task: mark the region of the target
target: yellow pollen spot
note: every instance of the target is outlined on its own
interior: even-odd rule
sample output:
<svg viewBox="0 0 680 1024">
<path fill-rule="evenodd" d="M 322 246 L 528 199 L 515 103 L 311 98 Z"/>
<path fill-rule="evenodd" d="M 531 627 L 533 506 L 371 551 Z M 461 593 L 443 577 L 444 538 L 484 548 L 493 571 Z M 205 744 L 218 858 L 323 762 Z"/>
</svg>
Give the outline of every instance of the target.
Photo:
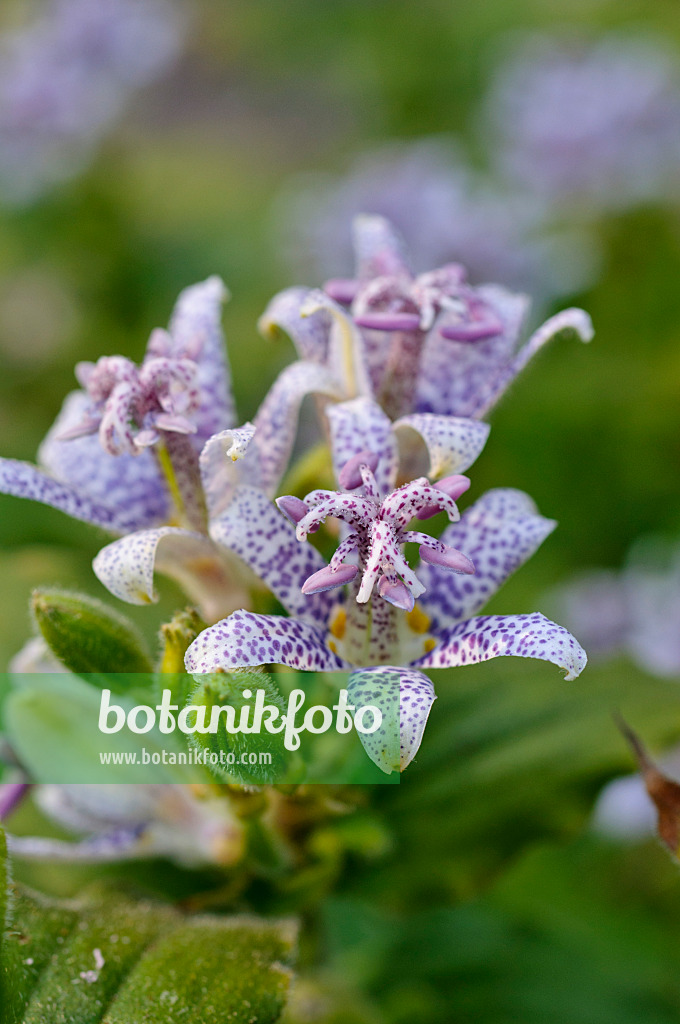
<svg viewBox="0 0 680 1024">
<path fill-rule="evenodd" d="M 329 640 L 328 645 L 329 649 L 335 654 L 337 654 L 337 646 L 333 640 Z"/>
<path fill-rule="evenodd" d="M 422 634 L 428 631 L 431 622 L 430 617 L 416 604 L 412 610 L 408 612 L 406 617 L 408 625 L 412 631 L 418 634 Z"/>
<path fill-rule="evenodd" d="M 346 629 L 347 617 L 346 610 L 343 608 L 339 608 L 335 614 L 330 624 L 330 631 L 333 636 L 340 640 L 344 637 Z"/>
<path fill-rule="evenodd" d="M 428 637 L 424 642 L 424 653 L 428 653 L 432 651 L 437 645 L 437 641 L 432 637 Z"/>
</svg>

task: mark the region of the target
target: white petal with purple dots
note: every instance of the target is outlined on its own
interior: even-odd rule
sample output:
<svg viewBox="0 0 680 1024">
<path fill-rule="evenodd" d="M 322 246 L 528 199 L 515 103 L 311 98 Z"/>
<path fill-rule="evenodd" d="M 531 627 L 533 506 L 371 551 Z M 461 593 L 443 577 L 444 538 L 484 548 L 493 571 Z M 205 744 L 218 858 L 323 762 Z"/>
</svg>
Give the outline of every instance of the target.
<svg viewBox="0 0 680 1024">
<path fill-rule="evenodd" d="M 396 771 L 404 771 L 414 758 L 420 746 L 429 714 L 436 697 L 432 683 L 424 673 L 414 669 L 389 666 L 381 666 L 356 671 L 350 676 L 347 687 L 349 700 L 357 709 L 367 705 L 378 707 L 383 717 L 378 729 L 369 733 L 359 732 L 359 737 L 369 757 L 386 774 Z M 370 727 L 370 715 L 366 713 L 366 724 Z"/>
<path fill-rule="evenodd" d="M 459 667 L 503 656 L 513 656 L 539 659 L 549 661 L 565 671 L 565 680 L 574 680 L 583 670 L 587 662 L 587 655 L 576 639 L 564 628 L 549 620 L 539 612 L 530 614 L 476 617 L 439 631 L 437 635 L 438 644 L 432 651 L 414 663 L 421 668 Z"/>
<path fill-rule="evenodd" d="M 256 614 L 240 609 L 226 619 L 203 631 L 187 650 L 185 664 L 188 673 L 198 674 L 271 664 L 282 664 L 304 671 L 337 671 L 349 667 L 325 644 L 325 632 L 317 627 L 299 620 L 276 616 Z"/>
</svg>

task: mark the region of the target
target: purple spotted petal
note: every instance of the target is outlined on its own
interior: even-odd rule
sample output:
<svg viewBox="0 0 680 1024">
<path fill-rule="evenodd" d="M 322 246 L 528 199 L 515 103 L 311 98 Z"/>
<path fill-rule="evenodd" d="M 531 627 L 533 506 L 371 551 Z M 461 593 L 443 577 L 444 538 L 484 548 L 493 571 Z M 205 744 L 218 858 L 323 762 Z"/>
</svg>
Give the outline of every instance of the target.
<svg viewBox="0 0 680 1024">
<path fill-rule="evenodd" d="M 265 338 L 275 339 L 283 332 L 290 336 L 301 359 L 322 365 L 326 365 L 332 319 L 330 311 L 320 307 L 316 312 L 302 316 L 301 312 L 313 291 L 307 288 L 292 287 L 277 294 L 270 302 L 258 322 L 258 329 Z"/>
<path fill-rule="evenodd" d="M 269 496 L 273 498 L 289 462 L 295 439 L 299 412 L 303 400 L 307 395 L 314 394 L 337 399 L 343 397 L 336 380 L 328 369 L 314 363 L 301 361 L 292 364 L 282 371 L 260 406 L 254 421 L 260 485 Z"/>
<path fill-rule="evenodd" d="M 163 527 L 126 536 L 103 548 L 93 561 L 94 572 L 106 588 L 118 598 L 129 603 L 141 605 L 155 602 L 158 598 L 154 588 L 154 573 L 158 571 L 175 579 L 198 606 L 207 620 L 212 622 L 243 602 L 243 591 L 230 581 L 225 560 L 219 549 L 204 535 L 172 527 Z"/>
<path fill-rule="evenodd" d="M 327 413 L 330 429 L 334 469 L 337 478 L 349 459 L 368 448 L 380 458 L 374 473 L 381 492 L 385 494 L 393 490 L 396 480 L 398 457 L 398 451 L 390 420 L 377 403 L 365 397 L 328 407 Z"/>
<path fill-rule="evenodd" d="M 347 686 L 349 701 L 357 708 L 368 706 L 378 707 L 382 714 L 382 725 L 373 733 L 357 733 L 370 759 L 388 775 L 393 771 L 403 771 L 411 762 L 419 749 L 431 707 L 436 697 L 432 683 L 428 677 L 415 669 L 381 666 L 355 671 L 350 677 Z M 370 715 L 366 711 L 365 724 L 370 725 Z"/>
<path fill-rule="evenodd" d="M 199 461 L 202 484 L 210 520 L 216 518 L 227 508 L 233 496 L 234 490 L 239 484 L 260 485 L 259 463 L 253 441 L 255 430 L 253 424 L 247 423 L 240 427 L 226 430 L 212 436 L 206 443 L 200 455 Z"/>
<path fill-rule="evenodd" d="M 210 532 L 214 542 L 238 555 L 269 588 L 291 615 L 297 615 L 323 625 L 327 622 L 333 600 L 331 595 L 320 594 L 304 596 L 301 589 L 306 579 L 326 565 L 324 559 L 311 544 L 301 543 L 296 539 L 295 529 L 280 513 L 274 504 L 258 488 L 238 487 L 230 505 L 220 516 L 211 522 Z"/>
<path fill-rule="evenodd" d="M 330 314 L 331 324 L 326 361 L 327 368 L 338 383 L 344 399 L 351 399 L 360 395 L 370 396 L 372 392 L 371 376 L 369 372 L 367 351 L 363 334 L 357 327 L 352 317 L 337 303 L 320 289 L 309 293 L 301 311 L 303 316 L 317 316 L 321 311 Z"/>
<path fill-rule="evenodd" d="M 169 330 L 172 341 L 172 351 L 168 354 L 176 358 L 190 358 L 198 364 L 197 381 L 201 397 L 200 410 L 192 417 L 197 426 L 199 441 L 205 441 L 212 435 L 232 425 L 236 419 L 231 387 L 231 378 L 221 324 L 222 304 L 228 297 L 228 291 L 219 277 L 214 276 L 181 292 L 172 315 Z"/>
<path fill-rule="evenodd" d="M 31 464 L 11 459 L 0 459 L 0 493 L 37 501 L 63 511 L 68 515 L 114 533 L 122 532 L 124 528 L 119 515 L 119 511 L 108 507 L 67 485 L 54 480 Z"/>
<path fill-rule="evenodd" d="M 185 664 L 187 671 L 194 674 L 201 674 L 269 664 L 280 664 L 304 671 L 337 671 L 349 667 L 325 645 L 325 632 L 312 625 L 293 619 L 268 615 L 261 615 L 241 610 L 235 612 L 226 619 L 203 631 L 187 650 Z"/>
<path fill-rule="evenodd" d="M 486 400 L 504 369 L 511 364 L 530 301 L 524 296 L 516 295 L 498 286 L 483 286 L 475 291 L 503 324 L 503 332 L 477 342 L 447 340 L 441 336 L 439 321 L 429 333 L 423 349 L 415 406 L 417 411 L 430 412 L 446 415 L 480 417 L 479 408 L 486 407 Z"/>
<path fill-rule="evenodd" d="M 572 308 L 558 313 L 543 324 L 533 335 L 508 366 L 504 367 L 486 390 L 485 394 L 478 401 L 471 414 L 477 417 L 484 417 L 502 396 L 514 379 L 542 347 L 552 340 L 563 338 L 576 338 L 583 342 L 590 342 L 594 333 L 591 319 L 582 309 Z"/>
<path fill-rule="evenodd" d="M 394 425 L 395 431 L 410 429 L 416 431 L 423 439 L 427 448 L 430 461 L 429 469 L 427 475 L 431 478 L 443 477 L 464 472 L 477 458 L 485 445 L 490 429 L 487 424 L 474 420 L 450 416 L 440 416 L 422 413 L 400 418 Z"/>
<path fill-rule="evenodd" d="M 531 614 L 477 617 L 437 632 L 438 647 L 413 663 L 423 668 L 458 667 L 502 656 L 513 656 L 539 659 L 549 661 L 565 671 L 565 680 L 573 680 L 584 670 L 587 660 L 586 654 L 577 641 L 567 630 L 538 613 Z"/>
<path fill-rule="evenodd" d="M 370 281 L 377 277 L 396 275 L 410 275 L 410 269 L 406 259 L 404 243 L 394 227 L 386 218 L 375 215 L 359 215 L 353 219 L 352 229 L 357 279 L 362 282 Z"/>
<path fill-rule="evenodd" d="M 421 601 L 423 609 L 432 619 L 433 630 L 466 619 L 481 609 L 512 573 L 528 560 L 557 524 L 539 515 L 531 498 L 522 492 L 512 489 L 495 489 L 486 493 L 464 513 L 460 521 L 447 527 L 440 538 L 443 543 L 463 552 L 474 564 L 475 576 L 456 577 L 433 566 L 421 563 L 418 573 L 426 589 Z"/>
<path fill-rule="evenodd" d="M 89 497 L 92 501 L 113 510 L 116 522 L 111 528 L 114 532 L 128 532 L 157 525 L 167 520 L 169 513 L 169 500 L 165 484 L 152 452 L 142 452 L 136 456 L 129 455 L 113 456 L 104 451 L 97 436 L 85 436 L 69 441 L 57 440 L 60 435 L 82 420 L 90 404 L 89 396 L 77 390 L 67 396 L 60 412 L 41 445 L 38 454 L 38 463 L 46 469 L 50 476 Z"/>
</svg>

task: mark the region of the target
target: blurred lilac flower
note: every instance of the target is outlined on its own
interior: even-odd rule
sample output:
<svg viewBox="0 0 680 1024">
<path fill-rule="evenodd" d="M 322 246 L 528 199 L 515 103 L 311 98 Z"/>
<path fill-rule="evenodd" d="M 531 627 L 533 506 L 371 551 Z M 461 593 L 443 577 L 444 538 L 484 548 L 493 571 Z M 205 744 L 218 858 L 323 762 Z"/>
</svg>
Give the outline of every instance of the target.
<svg viewBox="0 0 680 1024">
<path fill-rule="evenodd" d="M 627 655 L 645 671 L 661 678 L 680 678 L 680 547 L 676 547 L 669 555 L 668 547 L 652 537 L 636 544 L 622 571 L 600 570 L 588 572 L 568 582 L 553 593 L 550 599 L 559 614 L 594 656 L 600 658 Z"/>
<path fill-rule="evenodd" d="M 529 300 L 493 284 L 473 288 L 467 283 L 465 268 L 455 263 L 414 277 L 406 261 L 403 243 L 389 222 L 379 216 L 359 216 L 354 221 L 355 278 L 330 279 L 325 287 L 327 295 L 291 287 L 273 298 L 259 324 L 265 334 L 283 330 L 289 333 L 302 358 L 330 366 L 329 330 L 341 330 L 347 335 L 353 334 L 357 389 L 362 394 L 370 388 L 389 415 L 397 417 L 413 411 L 480 418 L 488 413 L 520 371 L 546 342 L 562 335 L 573 335 L 586 342 L 593 336 L 590 318 L 579 309 L 568 309 L 551 318 L 517 351 L 518 344 Z M 317 314 L 313 325 L 304 320 L 310 314 Z M 332 315 L 324 320 L 319 313 L 325 309 Z M 342 313 L 342 306 L 351 308 L 351 317 Z"/>
<path fill-rule="evenodd" d="M 158 77 L 178 53 L 184 30 L 184 17 L 176 0 L 48 0 L 28 23 L 0 39 L 0 192 L 7 201 L 21 203 L 32 201 L 51 186 L 79 172 L 112 122 L 118 117 L 133 92 Z"/>
<path fill-rule="evenodd" d="M 292 182 L 279 199 L 275 215 L 281 249 L 295 272 L 304 278 L 346 276 L 352 269 L 352 240 L 348 227 L 353 217 L 364 213 L 381 215 L 391 221 L 406 240 L 417 271 L 453 261 L 464 263 L 473 280 L 494 280 L 529 291 L 541 304 L 552 297 L 572 293 L 588 284 L 594 272 L 596 256 L 590 239 L 576 228 L 552 225 L 544 202 L 534 194 L 492 179 L 468 165 L 459 147 L 445 139 L 427 138 L 415 142 L 389 144 L 360 156 L 344 178 L 303 177 Z"/>
<path fill-rule="evenodd" d="M 664 39 L 642 34 L 612 33 L 590 43 L 570 37 L 539 35 L 520 38 L 497 73 L 487 101 L 490 143 L 499 175 L 534 195 L 544 198 L 551 206 L 568 207 L 575 203 L 595 207 L 595 212 L 621 208 L 645 200 L 677 196 L 677 172 L 680 159 L 680 64 L 677 55 Z"/>
<path fill-rule="evenodd" d="M 43 785 L 35 789 L 37 803 L 47 816 L 60 825 L 84 837 L 75 842 L 49 838 L 7 835 L 8 846 L 13 855 L 21 858 L 97 862 L 106 862 L 155 857 L 167 857 L 186 866 L 193 867 L 211 864 L 231 865 L 240 858 L 243 848 L 242 826 L 231 812 L 227 801 L 188 785 L 168 784 L 105 785 L 78 784 L 74 785 Z"/>
</svg>

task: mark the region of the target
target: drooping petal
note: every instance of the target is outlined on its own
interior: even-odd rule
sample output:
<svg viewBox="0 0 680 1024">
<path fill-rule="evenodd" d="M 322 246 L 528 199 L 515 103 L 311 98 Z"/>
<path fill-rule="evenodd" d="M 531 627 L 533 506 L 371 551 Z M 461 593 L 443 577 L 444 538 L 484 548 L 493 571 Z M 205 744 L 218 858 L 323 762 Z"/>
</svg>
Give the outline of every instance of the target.
<svg viewBox="0 0 680 1024">
<path fill-rule="evenodd" d="M 192 600 L 200 606 L 203 616 L 210 622 L 227 613 L 243 601 L 243 591 L 229 578 L 225 562 L 218 548 L 204 535 L 172 527 L 163 527 L 158 529 L 131 534 L 103 548 L 94 559 L 93 566 L 94 572 L 106 588 L 118 598 L 129 603 L 141 605 L 155 602 L 158 598 L 154 588 L 154 572 L 161 572 L 176 580 Z"/>
<path fill-rule="evenodd" d="M 395 432 L 410 429 L 421 435 L 427 447 L 430 463 L 427 475 L 432 479 L 463 473 L 477 458 L 483 449 L 489 434 L 490 428 L 487 424 L 474 420 L 451 416 L 442 416 L 422 413 L 400 418 L 394 425 Z"/>
<path fill-rule="evenodd" d="M 222 304 L 230 296 L 220 277 L 212 276 L 206 280 L 184 289 L 179 296 L 171 318 L 169 330 L 172 341 L 172 351 L 168 354 L 175 358 L 193 359 L 198 365 L 197 382 L 201 397 L 200 410 L 192 417 L 198 428 L 198 439 L 203 442 L 212 435 L 234 423 L 236 417 L 231 388 L 231 379 L 221 322 Z"/>
<path fill-rule="evenodd" d="M 0 459 L 0 493 L 36 501 L 60 510 L 72 517 L 102 528 L 113 533 L 123 532 L 125 528 L 123 511 L 108 507 L 74 488 L 53 479 L 36 467 L 28 463 L 10 459 Z"/>
<path fill-rule="evenodd" d="M 382 666 L 353 672 L 347 685 L 349 701 L 357 708 L 371 706 L 378 707 L 382 714 L 381 726 L 373 733 L 358 732 L 360 740 L 369 757 L 383 772 L 402 771 L 411 763 L 419 748 L 430 711 L 436 697 L 432 683 L 428 677 L 415 669 Z M 371 727 L 370 714 L 365 714 L 365 725 Z"/>
<path fill-rule="evenodd" d="M 455 626 L 439 630 L 437 634 L 438 644 L 432 651 L 413 663 L 422 668 L 458 667 L 502 656 L 528 657 L 549 661 L 566 671 L 565 679 L 573 680 L 581 673 L 587 662 L 586 653 L 574 637 L 566 630 L 539 613 L 530 614 L 477 617 L 459 623 Z"/>
<path fill-rule="evenodd" d="M 348 460 L 368 448 L 380 457 L 374 474 L 382 494 L 389 493 L 395 486 L 398 458 L 398 451 L 390 420 L 377 403 L 365 396 L 328 407 L 327 413 L 330 429 L 334 469 L 337 478 Z"/>
<path fill-rule="evenodd" d="M 269 588 L 289 613 L 325 625 L 330 611 L 332 596 L 322 593 L 305 597 L 301 589 L 306 579 L 326 565 L 325 560 L 311 544 L 300 543 L 296 538 L 295 529 L 260 489 L 242 486 L 235 490 L 231 504 L 222 514 L 211 522 L 210 534 L 216 544 L 237 554 Z"/>
<path fill-rule="evenodd" d="M 443 543 L 464 553 L 474 563 L 475 575 L 462 577 L 443 572 L 435 566 L 421 563 L 418 573 L 427 590 L 421 600 L 421 607 L 431 619 L 431 626 L 434 630 L 468 618 L 482 608 L 512 573 L 528 560 L 557 524 L 541 516 L 531 498 L 521 491 L 503 488 L 489 491 L 464 513 L 460 521 L 447 527 L 440 539 Z"/>
<path fill-rule="evenodd" d="M 206 500 L 209 518 L 213 519 L 220 515 L 228 506 L 233 497 L 234 489 L 240 484 L 258 486 L 260 482 L 257 454 L 253 445 L 251 452 L 251 446 L 255 433 L 254 424 L 247 423 L 238 428 L 228 429 L 212 436 L 203 447 L 199 461 L 203 489 Z"/>
<path fill-rule="evenodd" d="M 337 671 L 349 667 L 325 645 L 325 632 L 315 626 L 297 620 L 239 610 L 220 622 L 203 631 L 187 650 L 185 665 L 188 672 L 198 674 L 232 670 L 236 668 L 280 663 L 304 671 Z"/>
<path fill-rule="evenodd" d="M 563 311 L 550 318 L 537 330 L 509 364 L 501 369 L 495 380 L 489 382 L 489 386 L 484 394 L 480 396 L 470 414 L 480 418 L 486 416 L 502 396 L 514 379 L 542 347 L 552 340 L 560 338 L 576 338 L 583 342 L 589 342 L 594 334 L 592 322 L 587 313 L 577 308 L 571 308 Z"/>
<path fill-rule="evenodd" d="M 308 312 L 303 316 L 301 310 L 308 302 L 310 295 L 314 294 L 314 290 L 301 287 L 291 287 L 279 293 L 271 300 L 258 322 L 258 329 L 265 338 L 276 339 L 281 331 L 289 335 L 301 359 L 322 365 L 326 364 L 332 319 L 330 311 L 321 306 L 314 312 Z"/>
<path fill-rule="evenodd" d="M 269 497 L 273 498 L 290 459 L 294 444 L 300 407 L 304 398 L 312 394 L 338 399 L 343 396 L 336 379 L 328 369 L 315 363 L 301 361 L 292 364 L 282 371 L 260 406 L 254 422 L 256 430 L 255 443 L 257 453 L 260 484 Z"/>
<path fill-rule="evenodd" d="M 475 291 L 504 325 L 502 333 L 475 342 L 447 340 L 441 336 L 438 321 L 429 333 L 422 352 L 421 368 L 416 397 L 416 411 L 429 412 L 446 415 L 482 417 L 476 410 L 486 406 L 486 396 L 493 389 L 501 371 L 511 363 L 529 303 L 526 296 L 514 294 L 498 286 L 482 286 Z"/>
<path fill-rule="evenodd" d="M 127 532 L 154 526 L 167 520 L 169 512 L 169 498 L 166 486 L 152 452 L 142 451 L 136 455 L 113 456 L 104 451 L 97 436 L 83 436 L 69 440 L 58 439 L 84 419 L 91 404 L 89 397 L 84 392 L 76 391 L 68 395 L 57 418 L 42 443 L 38 453 L 38 462 L 52 477 L 87 495 L 93 500 L 114 510 L 118 521 L 115 532 Z"/>
</svg>

